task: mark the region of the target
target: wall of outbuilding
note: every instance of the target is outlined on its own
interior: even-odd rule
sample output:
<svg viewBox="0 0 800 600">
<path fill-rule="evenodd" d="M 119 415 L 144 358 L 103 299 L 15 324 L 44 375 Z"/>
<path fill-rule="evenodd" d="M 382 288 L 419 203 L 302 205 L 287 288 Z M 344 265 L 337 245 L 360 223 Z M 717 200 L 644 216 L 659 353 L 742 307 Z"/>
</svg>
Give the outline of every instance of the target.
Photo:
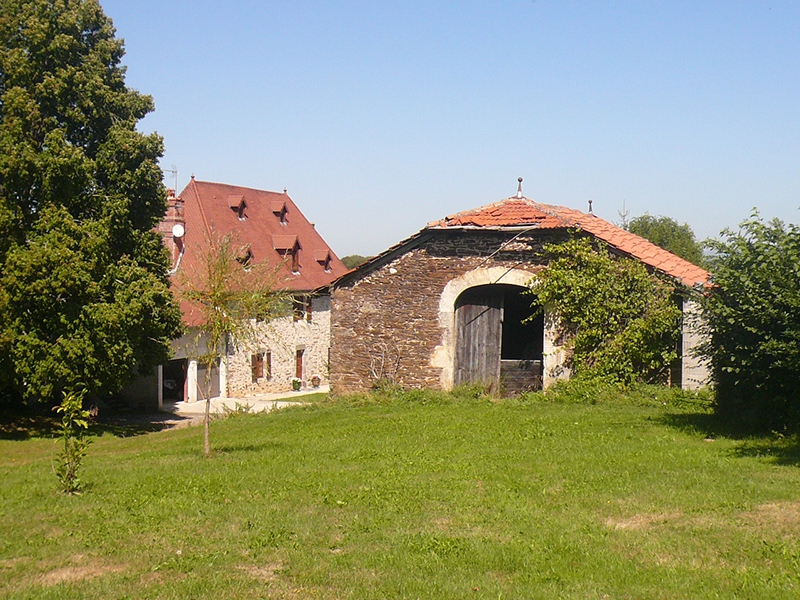
<svg viewBox="0 0 800 600">
<path fill-rule="evenodd" d="M 682 389 L 696 390 L 711 384 L 711 372 L 709 363 L 707 358 L 697 354 L 697 348 L 709 338 L 702 316 L 699 304 L 691 298 L 686 298 L 683 303 L 681 374 L 682 378 L 681 385 Z"/>
<path fill-rule="evenodd" d="M 377 378 L 389 379 L 407 388 L 433 388 L 448 389 L 452 386 L 453 306 L 439 306 L 457 298 L 447 296 L 446 287 L 454 280 L 475 273 L 475 285 L 490 283 L 508 283 L 523 285 L 533 273 L 542 268 L 542 245 L 563 239 L 558 232 L 509 232 L 478 230 L 428 230 L 415 245 L 411 244 L 405 252 L 401 247 L 396 256 L 388 255 L 369 272 L 355 279 L 338 283 L 332 292 L 331 325 L 331 388 L 334 393 L 344 393 L 369 389 Z"/>
</svg>

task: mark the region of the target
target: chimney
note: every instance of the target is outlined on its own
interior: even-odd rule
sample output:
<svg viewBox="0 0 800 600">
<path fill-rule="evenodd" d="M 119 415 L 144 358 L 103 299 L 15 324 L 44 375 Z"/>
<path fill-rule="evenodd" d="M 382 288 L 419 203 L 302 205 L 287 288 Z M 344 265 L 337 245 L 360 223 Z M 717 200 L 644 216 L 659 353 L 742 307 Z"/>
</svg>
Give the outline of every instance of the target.
<svg viewBox="0 0 800 600">
<path fill-rule="evenodd" d="M 168 205 L 164 219 L 158 224 L 158 230 L 161 235 L 165 245 L 170 253 L 172 265 L 175 266 L 182 251 L 184 246 L 185 230 L 186 224 L 184 214 L 184 201 L 180 197 L 176 197 L 174 189 L 167 189 L 167 196 Z"/>
</svg>

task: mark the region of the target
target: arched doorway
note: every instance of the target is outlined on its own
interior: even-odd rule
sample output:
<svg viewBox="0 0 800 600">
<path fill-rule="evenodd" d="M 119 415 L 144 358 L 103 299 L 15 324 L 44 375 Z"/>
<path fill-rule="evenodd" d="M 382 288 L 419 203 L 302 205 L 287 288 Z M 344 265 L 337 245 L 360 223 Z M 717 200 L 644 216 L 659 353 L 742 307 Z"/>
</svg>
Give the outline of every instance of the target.
<svg viewBox="0 0 800 600">
<path fill-rule="evenodd" d="M 542 362 L 544 338 L 544 322 L 542 313 L 531 319 L 535 311 L 530 305 L 536 301 L 534 297 L 524 293 L 528 288 L 504 284 L 474 286 L 459 294 L 455 304 L 455 330 L 456 334 L 454 376 L 454 384 L 481 383 L 493 391 L 512 393 L 541 388 Z"/>
</svg>

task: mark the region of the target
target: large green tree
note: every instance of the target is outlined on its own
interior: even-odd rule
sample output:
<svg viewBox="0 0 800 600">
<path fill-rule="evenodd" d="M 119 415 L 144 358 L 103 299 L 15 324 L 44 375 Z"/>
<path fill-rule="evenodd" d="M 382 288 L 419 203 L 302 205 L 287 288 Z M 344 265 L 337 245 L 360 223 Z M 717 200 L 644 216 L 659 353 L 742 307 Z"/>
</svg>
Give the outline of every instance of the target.
<svg viewBox="0 0 800 600">
<path fill-rule="evenodd" d="M 353 269 L 357 267 L 365 262 L 371 258 L 369 257 L 355 254 L 346 256 L 341 259 L 344 265 L 349 269 Z"/>
<path fill-rule="evenodd" d="M 701 244 L 696 241 L 694 233 L 688 223 L 680 224 L 672 218 L 661 216 L 656 217 L 646 214 L 632 219 L 627 227 L 629 231 L 646 239 L 664 249 L 698 266 L 703 266 L 704 260 Z"/>
<path fill-rule="evenodd" d="M 712 251 L 711 266 L 714 286 L 708 290 L 704 303 L 704 314 L 710 329 L 710 337 L 705 349 L 711 360 L 712 371 L 717 385 L 717 408 L 719 412 L 757 427 L 768 428 L 800 425 L 800 227 L 775 220 L 766 223 L 755 215 L 740 226 L 738 231 L 724 230 L 720 240 L 707 242 Z"/>
<path fill-rule="evenodd" d="M 666 381 L 670 364 L 676 357 L 676 345 L 679 339 L 681 311 L 675 300 L 675 283 L 649 272 L 640 261 L 612 255 L 605 244 L 585 238 L 574 238 L 563 243 L 546 245 L 544 249 L 550 263 L 531 281 L 531 291 L 550 314 L 556 318 L 569 350 L 568 365 L 578 377 L 603 379 L 620 384 Z"/>
<path fill-rule="evenodd" d="M 168 259 L 154 227 L 165 212 L 166 196 L 158 161 L 164 151 L 161 137 L 136 131 L 137 122 L 153 109 L 152 99 L 126 87 L 121 59 L 125 51 L 111 23 L 96 0 L 0 0 L 0 389 L 9 398 L 52 400 L 80 383 L 93 395 L 118 391 L 137 371 L 146 373 L 169 356 L 169 340 L 180 333 L 180 314 L 167 283 Z"/>
</svg>

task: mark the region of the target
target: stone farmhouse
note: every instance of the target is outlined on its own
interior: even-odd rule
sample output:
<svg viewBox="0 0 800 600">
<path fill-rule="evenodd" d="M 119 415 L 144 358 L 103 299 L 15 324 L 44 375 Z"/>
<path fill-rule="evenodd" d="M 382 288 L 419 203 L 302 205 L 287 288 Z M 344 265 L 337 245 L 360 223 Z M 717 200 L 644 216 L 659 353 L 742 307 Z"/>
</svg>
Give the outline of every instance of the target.
<svg viewBox="0 0 800 600">
<path fill-rule="evenodd" d="M 279 269 L 276 286 L 291 293 L 293 298 L 292 314 L 258 325 L 258 340 L 245 345 L 233 339 L 229 344 L 222 359 L 210 375 L 212 397 L 238 397 L 266 392 L 290 391 L 294 377 L 300 379 L 303 387 L 328 383 L 328 355 L 330 343 L 330 296 L 326 293 L 316 293 L 348 270 L 287 194 L 219 183 L 200 181 L 193 178 L 179 196 L 170 193 L 167 213 L 158 228 L 172 257 L 173 275 L 197 273 L 211 237 L 232 234 L 234 243 L 242 248 L 241 260 L 255 264 L 265 261 Z M 122 393 L 130 403 L 160 406 L 164 400 L 198 401 L 198 381 L 202 385 L 207 375 L 194 357 L 204 350 L 201 315 L 189 304 L 184 302 L 180 305 L 188 334 L 173 342 L 174 359 L 159 368 L 157 375 L 137 381 Z"/>
<path fill-rule="evenodd" d="M 699 341 L 688 316 L 697 312 L 690 292 L 707 284 L 710 273 L 590 213 L 539 203 L 522 196 L 521 186 L 516 196 L 436 221 L 335 281 L 331 287 L 331 389 L 335 394 L 369 389 L 377 379 L 387 379 L 408 388 L 435 388 L 447 390 L 462 383 L 480 381 L 510 393 L 547 386 L 570 375 L 565 365 L 565 344 L 545 307 L 542 316 L 530 322 L 523 322 L 531 313 L 532 296 L 522 295 L 534 274 L 545 267 L 542 245 L 565 240 L 572 232 L 602 240 L 615 253 L 642 261 L 650 269 L 670 276 L 684 292 L 684 323 L 678 361 L 670 369 L 671 384 L 697 389 L 708 380 L 708 369 L 690 351 Z"/>
</svg>

